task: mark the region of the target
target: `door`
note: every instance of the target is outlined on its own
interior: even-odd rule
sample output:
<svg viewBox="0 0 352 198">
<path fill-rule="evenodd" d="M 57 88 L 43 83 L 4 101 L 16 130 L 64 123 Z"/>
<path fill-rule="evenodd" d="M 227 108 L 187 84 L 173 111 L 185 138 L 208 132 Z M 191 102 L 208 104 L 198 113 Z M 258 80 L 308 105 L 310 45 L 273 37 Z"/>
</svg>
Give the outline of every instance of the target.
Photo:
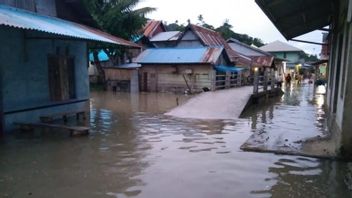
<svg viewBox="0 0 352 198">
<path fill-rule="evenodd" d="M 48 57 L 49 85 L 50 97 L 52 101 L 62 101 L 76 98 L 75 80 L 74 57 L 63 56 L 49 55 Z"/>
</svg>

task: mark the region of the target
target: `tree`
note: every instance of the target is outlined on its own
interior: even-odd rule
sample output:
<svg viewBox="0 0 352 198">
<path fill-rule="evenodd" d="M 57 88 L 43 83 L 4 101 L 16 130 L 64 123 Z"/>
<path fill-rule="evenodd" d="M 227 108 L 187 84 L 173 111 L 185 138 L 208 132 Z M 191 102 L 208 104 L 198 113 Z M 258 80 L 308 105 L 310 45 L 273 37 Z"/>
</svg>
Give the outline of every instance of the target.
<svg viewBox="0 0 352 198">
<path fill-rule="evenodd" d="M 146 7 L 138 9 L 134 9 L 141 0 L 84 0 L 86 6 L 92 16 L 97 22 L 100 27 L 105 31 L 113 35 L 118 36 L 125 39 L 130 39 L 132 35 L 135 35 L 147 21 L 145 15 L 155 10 L 155 8 Z"/>
<path fill-rule="evenodd" d="M 246 34 L 241 34 L 237 33 L 232 30 L 233 26 L 230 23 L 228 19 L 225 19 L 224 23 L 219 27 L 215 29 L 218 32 L 222 35 L 225 40 L 232 38 L 239 40 L 239 41 L 248 44 L 246 45 L 251 45 L 253 44 L 258 47 L 260 47 L 264 45 L 264 44 L 261 39 L 251 37 Z"/>
<path fill-rule="evenodd" d="M 206 28 L 213 30 L 215 30 L 214 26 L 213 26 L 209 24 L 204 21 L 204 18 L 202 14 L 201 13 L 198 17 L 198 21 L 199 21 L 198 25 L 199 25 Z"/>
<path fill-rule="evenodd" d="M 83 0 L 84 3 L 87 9 L 102 30 L 111 34 L 115 36 L 130 40 L 133 36 L 137 35 L 139 30 L 144 26 L 147 21 L 145 15 L 155 10 L 155 8 L 146 7 L 137 9 L 135 9 L 136 5 L 141 1 L 139 0 Z M 94 46 L 90 46 L 90 50 L 93 54 L 95 64 L 100 75 L 100 83 L 105 83 L 105 79 L 103 70 L 99 62 L 97 55 L 101 49 L 108 55 L 110 60 L 115 64 L 119 64 L 121 57 L 125 57 L 126 52 L 126 48 L 122 47 L 111 46 L 98 44 Z"/>
<path fill-rule="evenodd" d="M 179 24 L 177 19 L 174 23 L 166 24 L 165 22 L 165 27 L 167 31 L 181 31 L 181 32 L 185 30 L 186 26 L 183 24 Z"/>
</svg>

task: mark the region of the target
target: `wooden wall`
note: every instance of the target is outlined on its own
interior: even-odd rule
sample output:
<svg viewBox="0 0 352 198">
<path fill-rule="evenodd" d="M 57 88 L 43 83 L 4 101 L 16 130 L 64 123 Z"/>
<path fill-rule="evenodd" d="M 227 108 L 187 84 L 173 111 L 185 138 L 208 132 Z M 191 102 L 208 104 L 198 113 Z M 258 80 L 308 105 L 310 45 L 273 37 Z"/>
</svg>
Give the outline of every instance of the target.
<svg viewBox="0 0 352 198">
<path fill-rule="evenodd" d="M 210 65 L 203 64 L 205 65 L 143 65 L 139 72 L 140 79 L 140 87 L 141 91 L 152 92 L 183 92 L 188 89 L 196 92 L 201 91 L 203 87 L 211 88 L 211 84 L 213 77 L 213 67 Z"/>
<path fill-rule="evenodd" d="M 52 16 L 56 16 L 56 11 L 55 0 L 0 0 L 0 4 L 5 4 L 10 6 L 35 12 L 46 15 Z"/>
</svg>

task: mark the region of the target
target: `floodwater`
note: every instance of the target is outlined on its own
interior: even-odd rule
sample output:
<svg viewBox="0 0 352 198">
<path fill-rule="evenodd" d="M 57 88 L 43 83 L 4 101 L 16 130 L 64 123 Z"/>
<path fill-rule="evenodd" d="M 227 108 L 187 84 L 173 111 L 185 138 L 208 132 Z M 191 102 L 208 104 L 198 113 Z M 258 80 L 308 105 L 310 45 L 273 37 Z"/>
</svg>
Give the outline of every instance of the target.
<svg viewBox="0 0 352 198">
<path fill-rule="evenodd" d="M 71 138 L 67 136 L 50 136 L 42 135 L 9 137 L 0 144 L 0 197 L 73 198 L 81 197 L 88 198 L 98 197 L 115 198 L 135 197 L 158 198 L 184 198 L 283 197 L 333 197 L 352 197 L 348 185 L 352 179 L 349 163 L 345 162 L 314 158 L 266 153 L 245 152 L 240 149 L 241 145 L 258 130 L 267 130 L 280 126 L 300 130 L 299 123 L 294 124 L 283 118 L 280 109 L 291 108 L 298 112 L 314 113 L 311 117 L 307 116 L 303 119 L 311 119 L 312 126 L 302 126 L 312 133 L 319 133 L 320 127 L 317 117 L 321 112 L 312 87 L 306 86 L 302 88 L 294 88 L 280 99 L 241 119 L 229 120 L 197 120 L 176 118 L 164 115 L 165 112 L 186 101 L 188 97 L 156 93 L 133 95 L 126 93 L 117 93 L 93 92 L 91 102 L 91 134 L 87 137 Z"/>
</svg>

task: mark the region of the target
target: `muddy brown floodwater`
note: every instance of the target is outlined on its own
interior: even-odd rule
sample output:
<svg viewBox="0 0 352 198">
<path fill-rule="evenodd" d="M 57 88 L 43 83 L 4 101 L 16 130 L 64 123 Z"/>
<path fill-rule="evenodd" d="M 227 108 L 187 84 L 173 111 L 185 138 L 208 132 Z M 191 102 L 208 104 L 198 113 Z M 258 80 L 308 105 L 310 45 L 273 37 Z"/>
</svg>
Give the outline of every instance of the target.
<svg viewBox="0 0 352 198">
<path fill-rule="evenodd" d="M 115 197 L 176 198 L 184 198 L 283 197 L 331 198 L 338 197 L 352 197 L 347 185 L 352 177 L 349 170 L 350 164 L 346 162 L 288 155 L 277 155 L 270 153 L 243 152 L 239 147 L 258 130 L 269 131 L 282 127 L 299 129 L 310 127 L 310 133 L 319 133 L 320 123 L 316 116 L 321 114 L 318 101 L 314 100 L 315 92 L 313 87 L 306 86 L 295 90 L 291 95 L 284 95 L 282 99 L 278 100 L 242 119 L 208 121 L 176 118 L 162 115 L 167 111 L 176 106 L 176 97 L 181 104 L 188 97 L 169 94 L 143 93 L 136 95 L 120 93 L 93 92 L 91 102 L 91 134 L 87 137 L 71 138 L 64 136 L 50 136 L 40 135 L 22 137 L 18 136 L 8 137 L 0 143 L 0 197 L 71 198 Z M 300 109 L 314 115 L 303 117 L 310 120 L 312 125 L 306 122 L 304 126 L 292 124 L 295 116 L 291 115 L 284 119 L 282 110 L 295 112 L 297 117 L 305 115 Z"/>
</svg>

